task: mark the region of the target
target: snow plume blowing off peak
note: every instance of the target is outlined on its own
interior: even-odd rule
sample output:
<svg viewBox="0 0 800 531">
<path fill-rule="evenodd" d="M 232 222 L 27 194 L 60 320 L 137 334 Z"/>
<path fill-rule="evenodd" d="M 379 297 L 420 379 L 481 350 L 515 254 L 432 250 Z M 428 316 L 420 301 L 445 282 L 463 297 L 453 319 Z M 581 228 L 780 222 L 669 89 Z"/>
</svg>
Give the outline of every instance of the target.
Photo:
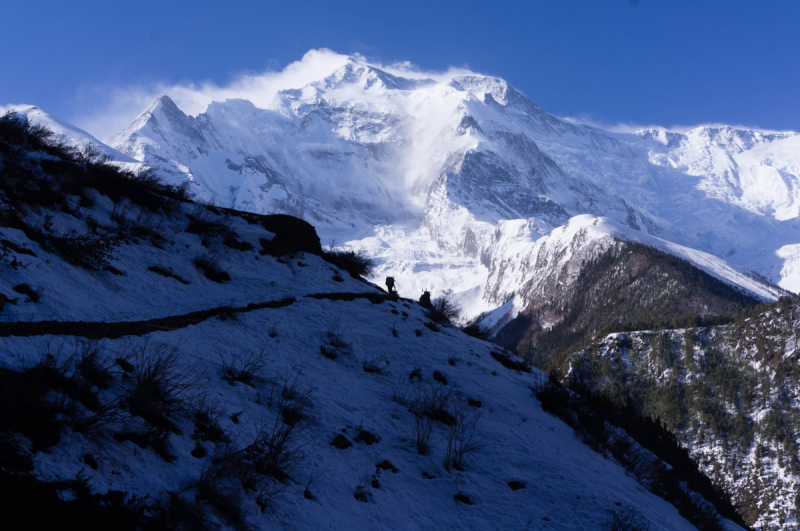
<svg viewBox="0 0 800 531">
<path fill-rule="evenodd" d="M 188 115 L 195 116 L 203 112 L 212 101 L 222 101 L 230 99 L 243 99 L 251 102 L 258 108 L 267 108 L 280 90 L 302 87 L 331 75 L 349 61 L 368 62 L 360 55 L 343 55 L 325 48 L 309 51 L 299 60 L 291 63 L 281 70 L 268 70 L 262 73 L 242 74 L 226 85 L 219 85 L 210 81 L 200 83 L 178 84 L 159 83 L 147 86 L 110 87 L 99 87 L 95 91 L 100 103 L 94 106 L 92 112 L 76 117 L 73 121 L 84 129 L 92 132 L 99 138 L 109 138 L 124 128 L 151 103 L 163 95 L 167 95 Z M 429 78 L 444 80 L 459 74 L 469 74 L 467 69 L 451 69 L 445 72 L 422 72 L 409 62 L 399 62 L 388 65 L 376 65 L 379 69 L 409 78 Z"/>
<path fill-rule="evenodd" d="M 160 86 L 113 93 L 103 114 L 78 121 L 87 130 L 109 134 L 108 145 L 125 155 L 155 169 L 162 178 L 176 185 L 187 181 L 198 200 L 257 213 L 284 213 L 303 218 L 316 226 L 325 244 L 333 240 L 364 251 L 377 259 L 375 280 L 394 275 L 401 295 L 417 297 L 424 288 L 456 297 L 469 317 L 496 308 L 516 295 L 496 287 L 509 285 L 502 277 L 511 262 L 530 255 L 537 240 L 581 215 L 601 217 L 628 229 L 726 260 L 786 289 L 799 289 L 800 135 L 734 128 L 699 128 L 678 133 L 653 128 L 631 132 L 611 131 L 552 116 L 504 80 L 461 69 L 426 73 L 407 63 L 382 65 L 358 55 L 349 56 L 322 49 L 312 51 L 280 71 L 241 76 L 226 86 L 211 84 Z M 547 263 L 536 261 L 537 267 L 518 266 L 526 278 L 546 274 Z"/>
</svg>

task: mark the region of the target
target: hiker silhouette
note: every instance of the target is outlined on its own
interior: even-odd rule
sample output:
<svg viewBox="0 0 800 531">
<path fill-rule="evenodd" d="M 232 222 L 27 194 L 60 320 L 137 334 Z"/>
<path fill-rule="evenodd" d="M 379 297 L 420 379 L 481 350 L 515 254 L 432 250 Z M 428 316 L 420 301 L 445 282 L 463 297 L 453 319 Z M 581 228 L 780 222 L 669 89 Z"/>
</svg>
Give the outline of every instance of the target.
<svg viewBox="0 0 800 531">
<path fill-rule="evenodd" d="M 432 309 L 431 295 L 429 291 L 425 290 L 419 300 L 419 304 L 425 308 L 430 309 Z"/>
<path fill-rule="evenodd" d="M 388 289 L 389 294 L 395 293 L 396 292 L 395 285 L 395 281 L 393 277 L 389 276 L 387 277 L 386 278 L 385 283 Z"/>
</svg>

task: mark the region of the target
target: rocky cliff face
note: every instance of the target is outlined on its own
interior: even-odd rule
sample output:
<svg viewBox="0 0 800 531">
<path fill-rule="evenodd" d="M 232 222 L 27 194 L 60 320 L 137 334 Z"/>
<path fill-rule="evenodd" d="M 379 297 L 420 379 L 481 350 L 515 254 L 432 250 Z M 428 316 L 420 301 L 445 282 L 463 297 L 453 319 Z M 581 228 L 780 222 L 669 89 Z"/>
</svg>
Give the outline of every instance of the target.
<svg viewBox="0 0 800 531">
<path fill-rule="evenodd" d="M 621 403 L 628 400 L 643 414 L 661 419 L 697 459 L 705 473 L 723 490 L 730 492 L 747 522 L 761 529 L 793 529 L 797 524 L 797 515 L 800 510 L 798 450 L 800 443 L 798 397 L 798 327 L 797 299 L 785 298 L 769 307 L 743 314 L 728 324 L 717 326 L 641 331 L 609 335 L 573 355 L 570 360 L 571 378 L 595 392 L 606 394 Z"/>
</svg>

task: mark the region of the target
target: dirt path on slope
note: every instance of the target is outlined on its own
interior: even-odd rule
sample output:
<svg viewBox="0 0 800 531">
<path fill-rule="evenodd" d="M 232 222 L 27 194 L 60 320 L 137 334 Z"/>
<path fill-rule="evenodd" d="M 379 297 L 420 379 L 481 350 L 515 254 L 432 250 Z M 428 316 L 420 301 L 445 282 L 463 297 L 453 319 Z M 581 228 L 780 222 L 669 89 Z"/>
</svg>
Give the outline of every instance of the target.
<svg viewBox="0 0 800 531">
<path fill-rule="evenodd" d="M 252 303 L 242 307 L 222 306 L 175 316 L 171 316 L 140 321 L 109 322 L 57 321 L 15 322 L 0 322 L 0 337 L 15 336 L 66 335 L 84 337 L 90 339 L 115 339 L 130 335 L 140 336 L 155 331 L 170 331 L 196 324 L 216 316 L 247 312 L 267 308 L 279 308 L 288 306 L 297 301 L 294 297 L 260 303 Z"/>
<path fill-rule="evenodd" d="M 0 337 L 17 336 L 27 337 L 45 335 L 65 335 L 83 337 L 90 339 L 115 339 L 125 336 L 138 336 L 157 331 L 171 331 L 197 324 L 213 317 L 244 313 L 256 310 L 285 307 L 297 302 L 295 297 L 260 303 L 253 303 L 240 307 L 222 306 L 179 315 L 138 321 L 108 322 L 60 321 L 51 320 L 45 321 L 0 322 Z M 380 293 L 318 293 L 304 296 L 315 300 L 352 301 L 365 298 L 375 305 L 386 301 L 412 301 Z"/>
</svg>

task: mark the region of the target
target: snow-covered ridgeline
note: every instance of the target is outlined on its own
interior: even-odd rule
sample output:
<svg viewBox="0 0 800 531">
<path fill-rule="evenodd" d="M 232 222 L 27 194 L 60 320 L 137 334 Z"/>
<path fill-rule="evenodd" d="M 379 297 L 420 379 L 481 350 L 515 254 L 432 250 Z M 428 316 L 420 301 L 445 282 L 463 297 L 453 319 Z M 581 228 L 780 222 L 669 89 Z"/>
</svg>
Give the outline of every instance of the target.
<svg viewBox="0 0 800 531">
<path fill-rule="evenodd" d="M 602 217 L 582 215 L 570 219 L 567 223 L 542 237 L 535 231 L 539 228 L 531 221 L 501 221 L 494 235 L 493 255 L 484 298 L 502 308 L 494 311 L 493 319 L 499 319 L 502 314 L 506 321 L 528 306 L 534 298 L 546 299 L 554 283 L 566 289 L 577 279 L 585 263 L 592 261 L 620 241 L 645 244 L 687 261 L 720 280 L 764 301 L 772 301 L 785 294 L 783 290 L 756 277 L 751 273 L 710 254 L 682 246 L 644 233 Z M 513 300 L 512 306 L 504 305 Z"/>
</svg>

